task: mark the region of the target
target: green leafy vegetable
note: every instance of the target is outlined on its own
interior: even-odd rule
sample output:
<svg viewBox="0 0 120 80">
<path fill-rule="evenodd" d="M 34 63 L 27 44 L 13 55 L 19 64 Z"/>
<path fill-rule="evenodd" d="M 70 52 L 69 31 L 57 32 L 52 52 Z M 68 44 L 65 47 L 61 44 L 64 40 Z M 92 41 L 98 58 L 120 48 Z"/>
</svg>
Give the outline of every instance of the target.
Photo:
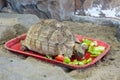
<svg viewBox="0 0 120 80">
<path fill-rule="evenodd" d="M 102 46 L 98 46 L 96 47 L 90 46 L 88 50 L 88 52 L 89 52 L 93 55 L 100 55 L 105 49 L 106 48 Z"/>
<path fill-rule="evenodd" d="M 64 57 L 64 63 L 65 63 L 69 64 L 71 61 L 69 57 Z"/>
<path fill-rule="evenodd" d="M 91 54 L 90 56 L 92 57 L 96 57 L 100 55 L 98 54 L 93 54 L 95 55 Z"/>
<path fill-rule="evenodd" d="M 84 63 L 80 61 L 79 60 L 78 65 L 84 65 Z"/>
<path fill-rule="evenodd" d="M 87 63 L 87 60 L 85 59 L 81 61 L 85 64 Z"/>
<path fill-rule="evenodd" d="M 90 43 L 90 46 L 97 46 L 97 43 L 98 42 L 94 41 Z"/>
<path fill-rule="evenodd" d="M 92 58 L 90 58 L 87 60 L 87 64 L 88 63 L 92 62 Z"/>
<path fill-rule="evenodd" d="M 52 59 L 52 57 L 48 55 L 46 55 L 46 58 L 51 59 Z"/>
<path fill-rule="evenodd" d="M 73 62 L 73 64 L 78 65 L 79 61 L 75 59 Z"/>
<path fill-rule="evenodd" d="M 94 47 L 94 51 L 96 51 L 103 52 L 105 49 L 105 47 L 101 46 L 97 46 L 99 47 Z"/>
<path fill-rule="evenodd" d="M 82 42 L 83 43 L 87 45 L 88 47 L 92 41 L 87 39 L 83 39 Z"/>
</svg>

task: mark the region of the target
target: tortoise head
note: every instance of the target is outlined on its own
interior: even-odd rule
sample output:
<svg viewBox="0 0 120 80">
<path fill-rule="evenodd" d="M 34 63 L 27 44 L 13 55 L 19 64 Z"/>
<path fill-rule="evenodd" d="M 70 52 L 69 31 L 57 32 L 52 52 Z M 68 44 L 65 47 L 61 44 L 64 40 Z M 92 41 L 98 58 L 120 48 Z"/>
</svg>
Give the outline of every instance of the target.
<svg viewBox="0 0 120 80">
<path fill-rule="evenodd" d="M 85 45 L 80 45 L 80 42 L 75 42 L 75 44 L 73 50 L 74 50 L 73 53 L 82 58 L 84 57 L 85 52 L 87 48 L 87 46 Z"/>
</svg>

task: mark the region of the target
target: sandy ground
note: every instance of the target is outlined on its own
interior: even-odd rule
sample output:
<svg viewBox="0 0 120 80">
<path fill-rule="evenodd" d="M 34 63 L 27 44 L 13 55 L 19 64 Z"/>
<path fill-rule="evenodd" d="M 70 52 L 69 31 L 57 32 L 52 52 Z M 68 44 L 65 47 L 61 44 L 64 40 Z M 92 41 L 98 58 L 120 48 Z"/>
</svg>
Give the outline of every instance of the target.
<svg viewBox="0 0 120 80">
<path fill-rule="evenodd" d="M 68 26 L 69 26 L 72 31 L 74 34 L 78 34 L 89 37 L 97 39 L 99 39 L 108 43 L 111 47 L 107 55 L 95 64 L 92 66 L 88 68 L 85 69 L 73 70 L 65 73 L 77 80 L 120 80 L 120 57 L 119 59 L 120 55 L 120 42 L 118 42 L 115 36 L 116 30 L 116 28 L 115 27 L 101 26 L 96 24 L 86 23 L 71 22 L 65 21 L 64 23 Z M 2 50 L 4 49 L 3 44 L 2 44 L 0 48 Z"/>
</svg>

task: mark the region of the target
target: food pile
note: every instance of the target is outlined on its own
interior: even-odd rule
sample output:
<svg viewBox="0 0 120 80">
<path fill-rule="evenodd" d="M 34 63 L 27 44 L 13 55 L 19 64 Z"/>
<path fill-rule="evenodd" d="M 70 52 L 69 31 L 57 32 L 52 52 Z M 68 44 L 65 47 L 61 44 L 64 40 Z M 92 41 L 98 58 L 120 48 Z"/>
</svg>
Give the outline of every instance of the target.
<svg viewBox="0 0 120 80">
<path fill-rule="evenodd" d="M 102 53 L 104 52 L 105 48 L 104 46 L 98 45 L 98 42 L 96 41 L 91 40 L 84 38 L 81 40 L 81 44 L 79 45 L 86 45 L 88 47 L 83 58 L 77 58 L 79 57 L 74 54 L 71 58 L 67 57 L 65 57 L 65 56 L 60 54 L 53 58 L 54 57 L 46 56 L 46 57 L 50 59 L 56 60 L 67 64 L 73 65 L 77 65 L 81 66 L 87 64 L 91 62 Z"/>
</svg>

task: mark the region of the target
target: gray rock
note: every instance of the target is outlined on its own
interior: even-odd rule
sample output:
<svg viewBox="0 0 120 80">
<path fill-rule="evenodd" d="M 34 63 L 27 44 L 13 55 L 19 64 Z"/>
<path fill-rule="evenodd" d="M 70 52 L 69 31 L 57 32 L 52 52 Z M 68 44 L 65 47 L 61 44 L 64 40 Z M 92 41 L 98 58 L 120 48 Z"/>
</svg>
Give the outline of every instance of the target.
<svg viewBox="0 0 120 80">
<path fill-rule="evenodd" d="M 28 27 L 35 23 L 36 23 L 40 20 L 39 19 L 37 16 L 30 14 L 16 14 L 4 13 L 0 13 L 0 25 L 7 25 L 12 26 L 16 24 L 20 24 L 26 27 Z"/>
<path fill-rule="evenodd" d="M 116 33 L 117 40 L 120 42 L 120 26 L 119 26 Z"/>
<path fill-rule="evenodd" d="M 2 8 L 5 9 L 1 11 L 4 12 L 13 13 L 28 14 L 34 14 L 38 16 L 39 18 L 46 19 L 52 18 L 62 20 L 69 20 L 70 18 L 70 14 L 75 11 L 73 10 L 75 9 L 74 6 L 75 6 L 74 4 L 74 0 L 64 0 L 66 1 L 62 0 L 5 0 L 7 1 L 7 5 L 6 8 Z"/>
<path fill-rule="evenodd" d="M 5 5 L 5 1 L 4 0 L 0 0 L 0 12 L 1 10 Z"/>
<path fill-rule="evenodd" d="M 4 25 L 0 26 L 0 44 L 1 44 L 11 39 L 16 37 L 17 36 L 27 32 L 27 28 L 19 24 L 17 24 L 13 26 L 2 26 Z"/>
<path fill-rule="evenodd" d="M 0 26 L 0 44 L 4 43 L 6 41 L 15 37 L 16 32 L 13 28 L 13 27 L 4 26 Z"/>
<path fill-rule="evenodd" d="M 34 61 L 32 62 L 31 60 L 30 62 L 26 60 L 22 60 L 17 58 L 10 58 L 4 57 L 0 57 L 0 80 L 75 80 L 73 79 L 69 76 L 66 74 L 65 73 L 61 68 L 48 64 L 43 63 L 39 61 L 39 63 Z"/>
<path fill-rule="evenodd" d="M 71 16 L 71 20 L 74 21 L 83 22 L 87 22 L 94 23 L 102 25 L 113 26 L 114 28 L 114 26 L 118 27 L 120 24 L 119 19 L 115 18 L 100 18 L 87 16 L 74 15 L 74 12 Z"/>
<path fill-rule="evenodd" d="M 82 11 L 78 13 L 84 13 L 86 15 L 96 17 L 115 17 L 119 18 L 120 16 L 119 11 L 120 13 L 120 7 L 119 6 L 120 0 L 75 0 L 75 10 L 77 10 Z M 76 15 L 80 15 L 82 14 L 78 14 Z"/>
<path fill-rule="evenodd" d="M 0 44 L 1 44 L 17 36 L 27 32 L 27 29 L 33 24 L 38 22 L 39 20 L 39 18 L 37 16 L 29 14 L 12 14 L 4 13 L 0 13 Z"/>
<path fill-rule="evenodd" d="M 82 16 L 78 15 L 80 16 L 72 14 L 71 17 L 72 22 L 73 21 L 84 22 L 94 23 L 102 25 L 104 25 L 112 27 L 117 27 L 116 35 L 113 36 L 116 36 L 117 39 L 120 43 L 120 20 L 119 22 L 120 19 L 116 18 L 99 18 L 87 16 Z"/>
</svg>

